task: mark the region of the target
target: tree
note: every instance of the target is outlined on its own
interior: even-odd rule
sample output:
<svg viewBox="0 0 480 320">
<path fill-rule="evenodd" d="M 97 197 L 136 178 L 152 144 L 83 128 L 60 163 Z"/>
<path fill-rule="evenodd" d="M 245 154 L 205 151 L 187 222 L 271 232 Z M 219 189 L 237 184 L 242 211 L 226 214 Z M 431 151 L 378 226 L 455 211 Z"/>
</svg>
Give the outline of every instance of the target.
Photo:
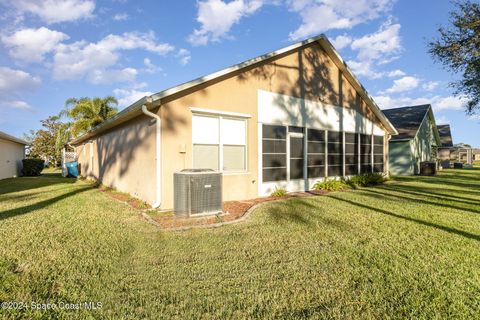
<svg viewBox="0 0 480 320">
<path fill-rule="evenodd" d="M 456 2 L 456 10 L 451 13 L 451 21 L 452 26 L 448 28 L 439 27 L 440 38 L 435 40 L 429 44 L 429 52 L 434 59 L 443 64 L 445 68 L 456 73 L 463 73 L 461 80 L 451 83 L 451 85 L 455 90 L 455 94 L 467 97 L 466 109 L 467 113 L 472 114 L 476 112 L 480 107 L 480 4 L 467 0 Z"/>
<path fill-rule="evenodd" d="M 65 110 L 60 114 L 67 116 L 73 120 L 71 124 L 71 136 L 76 137 L 113 116 L 118 112 L 116 105 L 118 105 L 118 101 L 112 96 L 108 96 L 104 98 L 97 98 L 99 97 L 91 98 L 83 97 L 79 99 L 73 98 L 68 99 L 65 103 Z"/>
<path fill-rule="evenodd" d="M 29 144 L 28 156 L 31 158 L 41 158 L 47 163 L 58 165 L 61 155 L 61 149 L 57 150 L 56 146 L 57 142 L 58 133 L 62 125 L 59 121 L 59 116 L 51 116 L 46 119 L 41 121 L 43 129 L 35 131 L 31 130 L 29 134 L 25 135 L 26 139 Z"/>
</svg>

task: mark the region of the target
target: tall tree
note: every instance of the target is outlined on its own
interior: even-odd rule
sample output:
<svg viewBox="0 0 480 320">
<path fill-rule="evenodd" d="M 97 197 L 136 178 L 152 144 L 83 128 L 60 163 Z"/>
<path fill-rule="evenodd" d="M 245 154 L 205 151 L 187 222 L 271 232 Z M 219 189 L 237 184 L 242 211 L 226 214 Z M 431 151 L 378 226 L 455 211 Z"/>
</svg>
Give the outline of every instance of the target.
<svg viewBox="0 0 480 320">
<path fill-rule="evenodd" d="M 57 149 L 56 145 L 59 131 L 62 124 L 59 121 L 59 116 L 51 116 L 41 121 L 42 125 L 42 129 L 35 131 L 32 130 L 25 136 L 30 145 L 29 144 L 28 156 L 43 159 L 47 163 L 55 165 L 58 165 L 61 159 L 61 149 Z"/>
<path fill-rule="evenodd" d="M 60 115 L 66 115 L 72 119 L 71 130 L 71 136 L 76 137 L 113 116 L 118 112 L 116 105 L 118 105 L 118 101 L 112 96 L 108 96 L 104 98 L 97 98 L 99 97 L 91 98 L 83 97 L 79 99 L 73 98 L 68 99 L 65 103 L 65 109 Z"/>
<path fill-rule="evenodd" d="M 451 13 L 450 26 L 446 28 L 442 27 L 439 28 L 440 38 L 429 43 L 429 52 L 432 57 L 444 65 L 447 69 L 456 73 L 462 73 L 462 78 L 450 84 L 455 90 L 456 95 L 465 96 L 468 100 L 466 104 L 466 111 L 470 114 L 475 113 L 480 107 L 480 3 L 467 0 L 462 1 L 458 0 L 455 10 Z"/>
</svg>

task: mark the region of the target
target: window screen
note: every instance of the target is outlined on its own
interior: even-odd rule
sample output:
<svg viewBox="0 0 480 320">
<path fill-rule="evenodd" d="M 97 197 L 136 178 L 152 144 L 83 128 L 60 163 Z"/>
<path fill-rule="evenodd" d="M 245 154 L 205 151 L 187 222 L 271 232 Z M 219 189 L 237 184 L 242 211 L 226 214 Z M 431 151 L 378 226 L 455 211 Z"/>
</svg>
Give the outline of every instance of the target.
<svg viewBox="0 0 480 320">
<path fill-rule="evenodd" d="M 266 182 L 287 180 L 287 158 L 286 149 L 287 129 L 285 126 L 267 125 L 262 125 L 262 147 L 263 169 L 263 181 Z"/>
<path fill-rule="evenodd" d="M 358 174 L 359 153 L 358 134 L 354 133 L 345 133 L 345 175 L 354 175 Z"/>
<path fill-rule="evenodd" d="M 360 137 L 360 154 L 361 174 L 368 173 L 372 172 L 372 151 L 373 153 L 372 144 L 372 136 L 370 135 L 361 134 Z"/>
<path fill-rule="evenodd" d="M 325 177 L 325 130 L 308 129 L 307 133 L 308 151 L 308 160 L 307 164 L 308 168 L 308 177 L 311 178 Z"/>
<path fill-rule="evenodd" d="M 382 136 L 374 136 L 374 144 L 373 148 L 374 158 L 374 162 L 373 171 L 376 172 L 384 172 L 384 137 Z"/>
<path fill-rule="evenodd" d="M 304 179 L 303 175 L 304 169 L 303 171 L 304 159 L 304 147 L 303 145 L 304 141 L 303 137 L 290 137 L 290 179 Z"/>
<path fill-rule="evenodd" d="M 328 176 L 343 176 L 343 136 L 342 132 L 328 131 L 328 147 L 327 145 L 328 151 Z"/>
</svg>

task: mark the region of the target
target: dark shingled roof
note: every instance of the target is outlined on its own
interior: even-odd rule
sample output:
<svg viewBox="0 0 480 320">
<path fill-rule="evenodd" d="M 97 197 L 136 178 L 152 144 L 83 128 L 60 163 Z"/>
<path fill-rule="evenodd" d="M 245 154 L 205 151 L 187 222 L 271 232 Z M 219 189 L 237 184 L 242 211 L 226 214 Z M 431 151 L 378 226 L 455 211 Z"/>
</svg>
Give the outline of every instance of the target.
<svg viewBox="0 0 480 320">
<path fill-rule="evenodd" d="M 451 134 L 450 125 L 437 125 L 438 130 L 440 135 L 441 145 L 443 147 L 451 147 L 453 146 L 453 142 Z"/>
<path fill-rule="evenodd" d="M 388 119 L 393 125 L 397 130 L 399 134 L 395 136 L 392 136 L 391 141 L 406 140 L 414 138 L 424 118 L 431 105 L 427 104 L 425 105 L 412 106 L 390 109 L 382 110 Z"/>
</svg>

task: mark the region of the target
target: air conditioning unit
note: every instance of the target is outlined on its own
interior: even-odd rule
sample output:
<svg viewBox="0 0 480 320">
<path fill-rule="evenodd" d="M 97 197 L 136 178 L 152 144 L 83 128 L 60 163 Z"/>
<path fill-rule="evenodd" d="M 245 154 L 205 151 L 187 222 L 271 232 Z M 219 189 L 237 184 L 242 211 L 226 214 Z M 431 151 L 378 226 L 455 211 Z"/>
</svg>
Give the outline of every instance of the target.
<svg viewBox="0 0 480 320">
<path fill-rule="evenodd" d="M 420 174 L 423 175 L 435 175 L 437 170 L 436 166 L 437 166 L 436 162 L 432 162 L 426 161 L 425 162 L 421 162 L 420 167 Z"/>
<path fill-rule="evenodd" d="M 187 169 L 174 173 L 174 210 L 176 215 L 181 215 L 185 216 L 207 214 L 214 214 L 222 212 L 222 177 L 221 173 L 208 169 Z"/>
</svg>

